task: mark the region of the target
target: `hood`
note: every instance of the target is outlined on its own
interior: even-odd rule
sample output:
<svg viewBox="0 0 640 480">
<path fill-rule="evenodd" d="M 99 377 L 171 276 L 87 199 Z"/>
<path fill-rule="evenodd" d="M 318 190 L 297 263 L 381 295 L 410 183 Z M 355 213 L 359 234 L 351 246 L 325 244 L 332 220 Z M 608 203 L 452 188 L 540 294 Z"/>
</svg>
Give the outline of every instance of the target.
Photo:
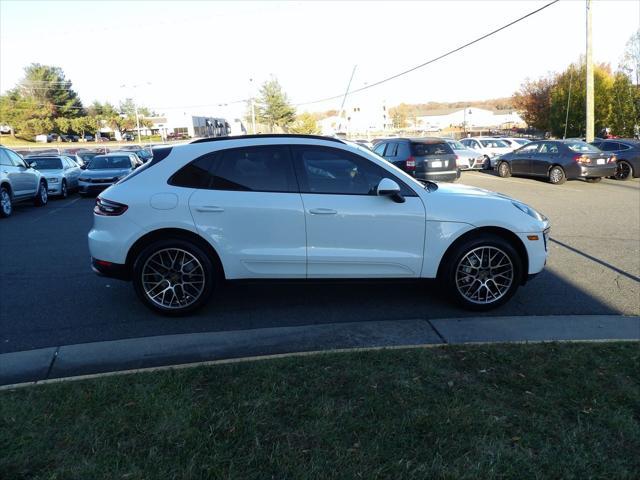
<svg viewBox="0 0 640 480">
<path fill-rule="evenodd" d="M 475 159 L 482 156 L 480 153 L 473 150 L 467 149 L 463 149 L 465 150 L 454 150 L 454 153 L 462 158 Z"/>
<path fill-rule="evenodd" d="M 89 169 L 83 170 L 82 177 L 87 178 L 110 178 L 117 177 L 128 174 L 132 170 L 129 168 L 121 169 L 113 168 L 108 169 L 97 169 L 93 170 Z"/>
<path fill-rule="evenodd" d="M 510 201 L 515 200 L 508 196 L 499 193 L 473 186 L 458 184 L 439 182 L 437 192 L 442 195 L 450 195 L 474 197 L 495 197 Z"/>
</svg>

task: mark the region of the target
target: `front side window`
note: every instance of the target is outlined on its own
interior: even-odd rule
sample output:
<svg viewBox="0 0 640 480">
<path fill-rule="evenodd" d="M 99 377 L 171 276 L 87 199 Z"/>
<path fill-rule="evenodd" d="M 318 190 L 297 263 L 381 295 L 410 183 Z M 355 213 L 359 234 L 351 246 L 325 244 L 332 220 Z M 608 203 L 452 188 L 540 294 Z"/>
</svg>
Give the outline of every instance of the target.
<svg viewBox="0 0 640 480">
<path fill-rule="evenodd" d="M 567 144 L 567 146 L 571 151 L 577 152 L 598 153 L 600 150 L 592 145 L 585 142 L 580 141 L 576 141 Z"/>
<path fill-rule="evenodd" d="M 362 195 L 376 195 L 378 185 L 383 178 L 391 178 L 400 185 L 402 194 L 406 196 L 417 196 L 405 184 L 381 167 L 366 159 L 346 151 L 328 147 L 310 146 L 308 147 L 294 147 L 294 157 L 303 193 L 325 194 Z"/>
<path fill-rule="evenodd" d="M 389 143 L 386 148 L 384 156 L 387 157 L 393 157 L 397 156 L 398 143 Z"/>
<path fill-rule="evenodd" d="M 540 146 L 539 153 L 544 154 L 557 154 L 558 152 L 558 147 L 556 144 L 552 143 L 545 143 Z"/>
<path fill-rule="evenodd" d="M 0 165 L 5 166 L 13 166 L 13 164 L 6 153 L 4 149 L 0 149 Z"/>
<path fill-rule="evenodd" d="M 28 168 L 24 161 L 19 155 L 14 152 L 10 150 L 4 150 L 5 153 L 9 158 L 15 166 L 21 167 Z"/>
<path fill-rule="evenodd" d="M 222 152 L 216 163 L 212 188 L 219 190 L 254 191 L 265 192 L 297 192 L 297 186 L 287 147 L 274 145 L 274 146 L 249 147 L 226 150 Z"/>
<path fill-rule="evenodd" d="M 539 145 L 538 143 L 530 143 L 516 151 L 520 154 L 531 154 L 537 152 Z"/>
<path fill-rule="evenodd" d="M 386 145 L 386 143 L 381 143 L 377 145 L 376 145 L 373 151 L 380 156 L 383 156 Z"/>
</svg>

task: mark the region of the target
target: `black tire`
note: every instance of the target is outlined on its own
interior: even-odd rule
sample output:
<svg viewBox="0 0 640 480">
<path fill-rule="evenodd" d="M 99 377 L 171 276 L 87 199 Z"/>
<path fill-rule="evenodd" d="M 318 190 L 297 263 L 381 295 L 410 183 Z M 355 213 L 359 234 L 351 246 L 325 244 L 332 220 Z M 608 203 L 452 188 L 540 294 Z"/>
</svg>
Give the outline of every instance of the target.
<svg viewBox="0 0 640 480">
<path fill-rule="evenodd" d="M 511 176 L 511 170 L 510 166 L 507 161 L 503 161 L 499 163 L 497 167 L 498 175 L 503 178 L 507 178 Z"/>
<path fill-rule="evenodd" d="M 630 163 L 624 160 L 617 161 L 617 168 L 614 177 L 617 180 L 625 181 L 633 178 L 633 168 Z"/>
<path fill-rule="evenodd" d="M 549 171 L 549 182 L 555 185 L 559 185 L 566 182 L 566 175 L 562 167 L 556 165 L 552 167 Z"/>
<path fill-rule="evenodd" d="M 44 181 L 41 181 L 38 190 L 34 199 L 34 205 L 40 207 L 45 206 L 48 202 L 48 194 L 46 184 Z"/>
<path fill-rule="evenodd" d="M 601 182 L 602 178 L 603 177 L 588 177 L 584 180 L 588 183 L 597 183 Z"/>
<path fill-rule="evenodd" d="M 8 188 L 3 185 L 0 189 L 0 218 L 5 218 L 10 217 L 13 211 L 13 206 L 12 201 L 11 194 Z"/>
<path fill-rule="evenodd" d="M 521 283 L 523 272 L 523 262 L 515 247 L 509 242 L 498 236 L 491 234 L 481 234 L 475 237 L 470 237 L 454 247 L 446 256 L 443 262 L 443 266 L 440 271 L 439 280 L 445 288 L 448 295 L 458 304 L 466 309 L 476 311 L 484 311 L 499 307 L 509 300 L 515 293 Z M 511 282 L 497 299 L 481 303 L 471 300 L 460 291 L 466 286 L 458 287 L 457 278 L 458 268 L 465 257 L 473 251 L 485 247 L 497 249 L 505 256 L 511 261 L 512 274 Z M 476 280 L 467 286 L 473 287 Z M 485 287 L 485 291 L 490 290 Z"/>
<path fill-rule="evenodd" d="M 491 161 L 489 157 L 485 155 L 483 164 L 482 169 L 485 170 L 492 170 L 491 163 Z"/>
<path fill-rule="evenodd" d="M 163 315 L 175 317 L 190 314 L 205 305 L 209 300 L 220 277 L 220 273 L 211 258 L 202 248 L 190 241 L 177 238 L 156 241 L 143 249 L 137 256 L 133 264 L 132 279 L 136 293 L 145 305 L 152 310 Z M 169 307 L 153 300 L 146 291 L 143 282 L 143 275 L 145 268 L 154 270 L 153 266 L 145 267 L 150 258 L 166 251 L 172 251 L 172 249 L 186 252 L 195 258 L 200 264 L 204 285 L 199 294 L 195 299 L 184 290 L 181 290 L 184 300 L 191 302 L 187 304 Z M 159 280 L 167 284 L 161 284 L 159 288 L 165 286 L 165 290 L 170 289 L 171 275 L 178 275 L 184 283 L 184 276 L 177 272 L 173 272 L 165 270 L 151 281 Z"/>
<path fill-rule="evenodd" d="M 63 199 L 67 198 L 68 196 L 68 190 L 66 180 L 63 179 L 61 185 L 61 193 L 60 197 Z"/>
</svg>

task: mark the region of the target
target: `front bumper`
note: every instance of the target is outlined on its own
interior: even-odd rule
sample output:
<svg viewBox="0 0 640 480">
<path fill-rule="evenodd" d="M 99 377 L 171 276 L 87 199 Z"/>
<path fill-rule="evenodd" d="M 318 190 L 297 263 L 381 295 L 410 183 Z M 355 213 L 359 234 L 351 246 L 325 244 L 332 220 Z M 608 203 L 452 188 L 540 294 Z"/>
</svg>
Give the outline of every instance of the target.
<svg viewBox="0 0 640 480">
<path fill-rule="evenodd" d="M 113 182 L 109 183 L 99 183 L 83 182 L 79 182 L 78 187 L 79 194 L 96 195 L 103 191 L 112 185 L 113 185 Z"/>
<path fill-rule="evenodd" d="M 47 190 L 50 195 L 61 195 L 62 191 L 61 182 L 53 183 L 49 180 L 47 180 Z"/>
</svg>

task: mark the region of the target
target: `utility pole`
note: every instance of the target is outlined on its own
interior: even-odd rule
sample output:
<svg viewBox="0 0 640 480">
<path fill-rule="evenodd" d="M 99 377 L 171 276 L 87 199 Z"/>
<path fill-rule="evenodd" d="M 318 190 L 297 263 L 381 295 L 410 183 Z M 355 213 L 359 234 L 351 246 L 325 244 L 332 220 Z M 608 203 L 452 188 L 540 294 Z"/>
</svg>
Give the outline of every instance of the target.
<svg viewBox="0 0 640 480">
<path fill-rule="evenodd" d="M 593 67 L 592 44 L 592 4 L 591 0 L 586 0 L 586 77 L 586 139 L 585 137 L 586 142 L 592 142 L 594 139 L 594 74 Z"/>
<path fill-rule="evenodd" d="M 256 134 L 256 128 L 255 109 L 254 105 L 253 84 L 253 78 L 249 78 L 250 84 L 250 104 L 251 112 L 252 130 L 252 134 Z"/>
<path fill-rule="evenodd" d="M 354 65 L 350 79 L 342 101 L 338 117 L 339 121 L 338 129 L 339 131 L 342 125 L 342 120 L 341 120 L 344 109 L 344 107 L 350 88 L 357 66 L 358 65 Z"/>
</svg>

